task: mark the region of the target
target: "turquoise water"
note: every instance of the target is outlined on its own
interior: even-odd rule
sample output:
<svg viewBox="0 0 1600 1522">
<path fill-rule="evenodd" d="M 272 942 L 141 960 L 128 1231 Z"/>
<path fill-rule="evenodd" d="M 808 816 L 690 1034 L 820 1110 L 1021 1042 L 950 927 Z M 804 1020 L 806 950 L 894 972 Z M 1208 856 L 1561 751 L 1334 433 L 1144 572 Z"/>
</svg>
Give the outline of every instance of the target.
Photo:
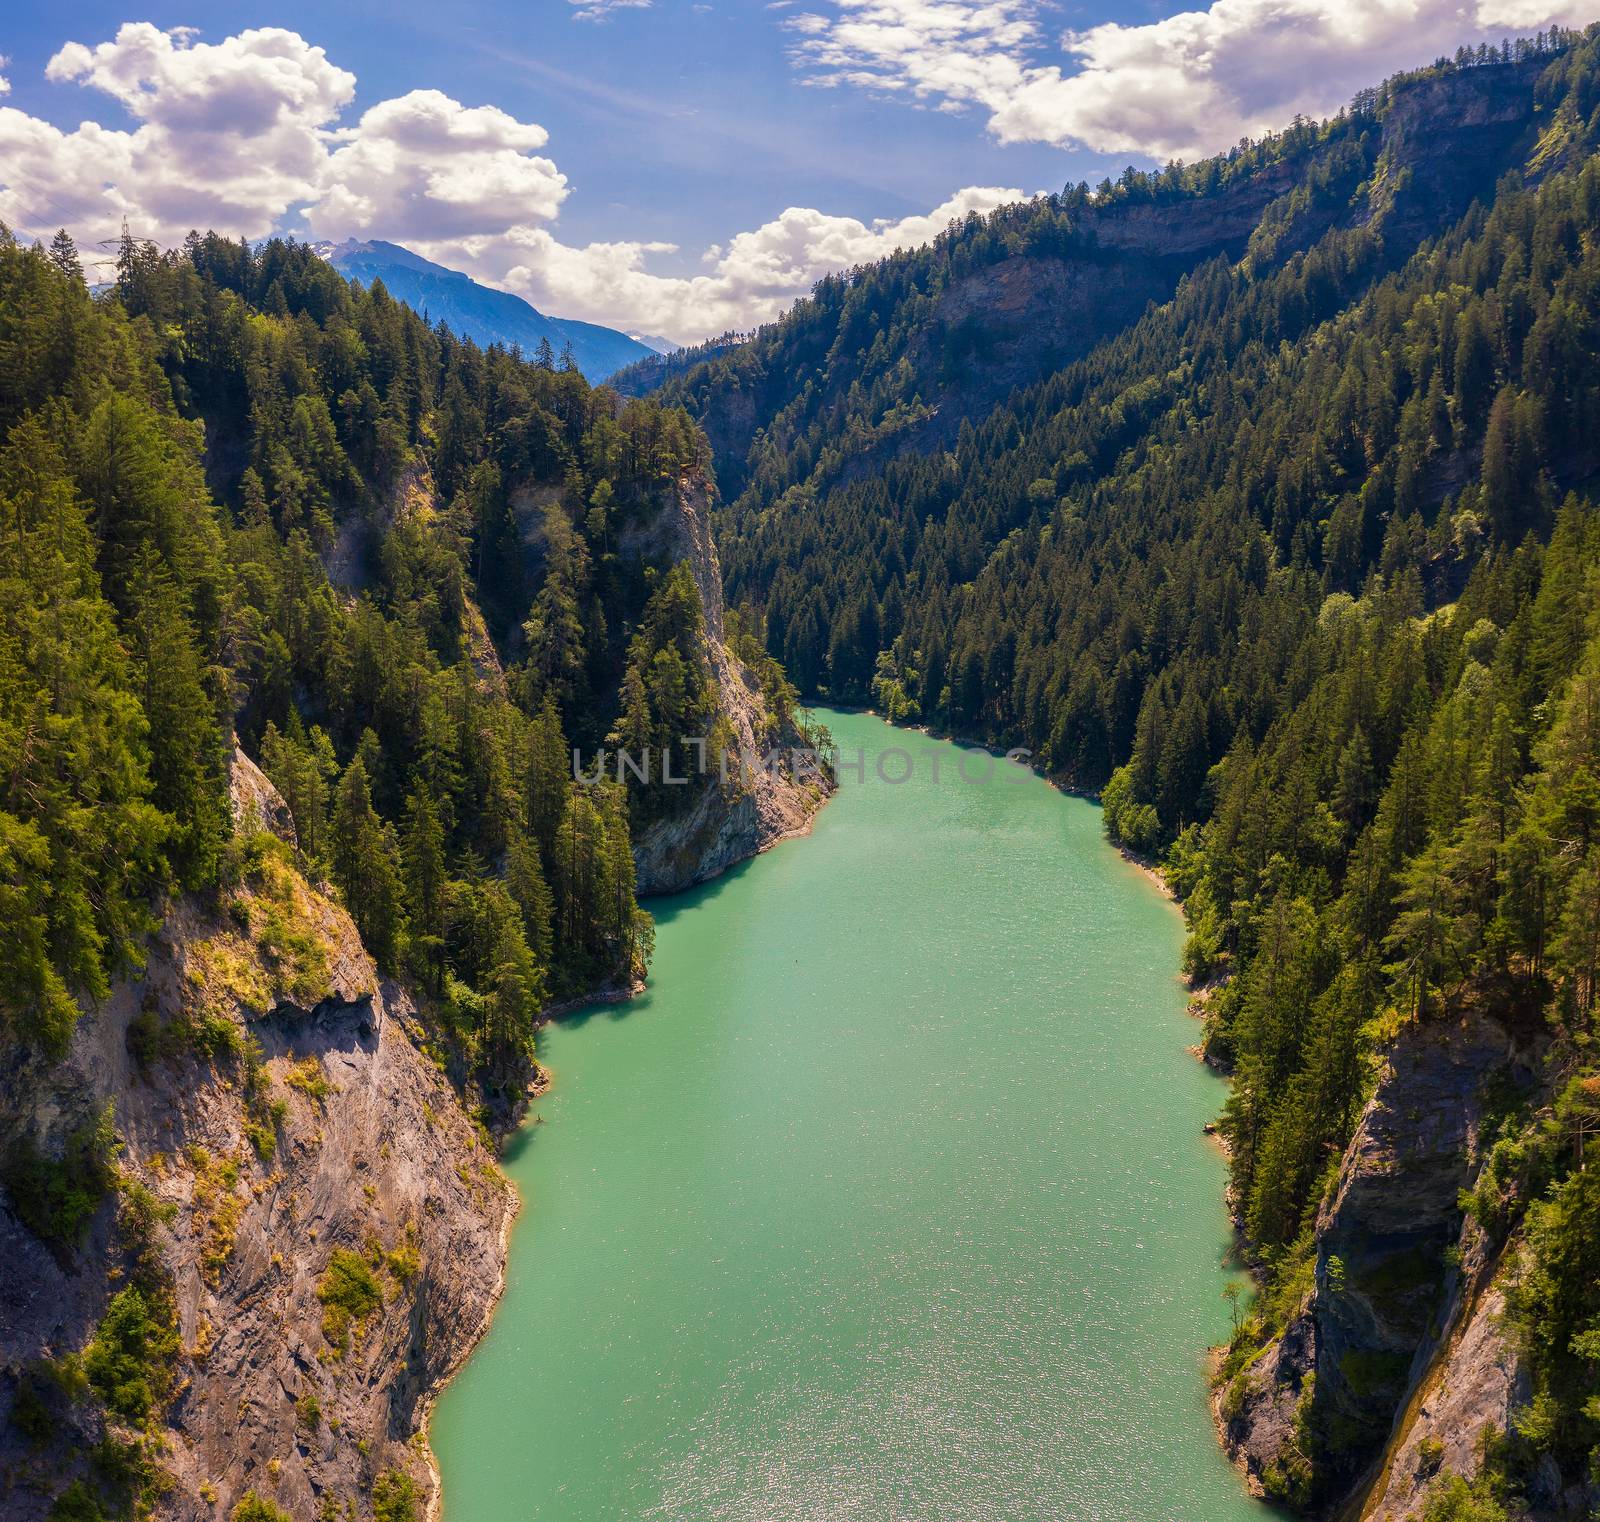
<svg viewBox="0 0 1600 1522">
<path fill-rule="evenodd" d="M 1102 841 L 1097 809 L 1032 779 L 964 786 L 954 774 L 959 748 L 894 730 L 868 715 L 826 714 L 846 757 L 868 748 L 867 780 L 846 778 L 809 838 L 785 844 L 707 887 L 655 904 L 659 939 L 648 992 L 631 1004 L 586 1011 L 541 1034 L 557 1085 L 510 1147 L 506 1166 L 526 1202 L 512 1241 L 506 1294 L 489 1335 L 441 1401 L 432 1424 L 448 1522 L 1264 1522 L 1215 1445 L 1206 1406 L 1204 1353 L 1227 1334 L 1223 1165 L 1200 1134 L 1223 1090 L 1184 1050 L 1196 1037 L 1176 973 L 1183 929 L 1177 911 Z M 910 783 L 886 785 L 869 758 L 889 746 L 925 752 Z"/>
</svg>

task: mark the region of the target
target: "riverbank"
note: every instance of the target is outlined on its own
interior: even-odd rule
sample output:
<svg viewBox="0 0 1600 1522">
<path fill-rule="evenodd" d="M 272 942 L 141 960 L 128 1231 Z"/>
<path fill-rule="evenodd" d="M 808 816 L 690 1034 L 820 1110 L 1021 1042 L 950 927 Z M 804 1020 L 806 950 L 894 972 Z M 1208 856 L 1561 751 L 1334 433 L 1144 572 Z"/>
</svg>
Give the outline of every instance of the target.
<svg viewBox="0 0 1600 1522">
<path fill-rule="evenodd" d="M 505 1194 L 506 1203 L 498 1229 L 497 1254 L 498 1271 L 478 1328 L 458 1350 L 441 1376 L 421 1400 L 417 1429 L 425 1437 L 422 1446 L 430 1481 L 429 1497 L 424 1522 L 443 1522 L 443 1477 L 431 1439 L 431 1422 L 438 1403 L 490 1331 L 506 1287 L 512 1231 L 524 1203 L 514 1182 L 507 1178 Z"/>
<path fill-rule="evenodd" d="M 981 750 L 998 759 L 1011 759 L 1014 752 L 1000 750 L 984 740 L 968 735 L 942 730 L 929 725 L 896 723 L 869 706 L 838 709 L 839 712 L 865 714 L 877 718 L 896 731 L 923 735 L 931 739 L 966 748 Z M 1157 860 L 1107 837 L 1107 841 L 1124 859 L 1143 873 L 1162 895 L 1181 908 L 1183 901 Z M 1074 785 L 1034 764 L 1031 752 L 1027 752 L 1030 758 L 1025 764 L 1028 770 L 1064 796 L 1080 799 L 1100 807 L 1100 792 Z"/>
<path fill-rule="evenodd" d="M 1219 1157 L 1197 1134 L 1215 1106 L 1214 1078 L 1185 1057 L 1178 922 L 1105 848 L 1097 813 L 1051 788 L 933 786 L 924 774 L 905 786 L 844 786 L 803 851 L 767 853 L 735 877 L 660 902 L 656 968 L 642 997 L 547 1026 L 547 1059 L 561 1079 L 507 1155 L 507 1172 L 536 1209 L 514 1230 L 506 1291 L 488 1336 L 435 1412 L 432 1429 L 453 1519 L 486 1522 L 591 1522 L 595 1516 L 651 1516 L 676 1522 L 797 1522 L 826 1512 L 1048 1518 L 1080 1513 L 1116 1522 L 1256 1522 L 1215 1444 L 1205 1403 L 1205 1349 L 1226 1336 L 1221 1295 L 1229 1231 L 1219 1204 Z M 896 733 L 871 716 L 829 716 L 845 745 L 892 746 Z"/>
</svg>

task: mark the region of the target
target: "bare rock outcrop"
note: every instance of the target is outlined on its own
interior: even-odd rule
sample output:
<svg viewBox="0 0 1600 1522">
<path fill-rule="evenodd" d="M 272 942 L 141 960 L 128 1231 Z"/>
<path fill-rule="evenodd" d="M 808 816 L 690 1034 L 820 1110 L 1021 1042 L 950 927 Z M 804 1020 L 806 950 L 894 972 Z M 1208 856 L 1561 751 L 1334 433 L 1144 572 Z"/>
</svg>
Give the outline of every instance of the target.
<svg viewBox="0 0 1600 1522">
<path fill-rule="evenodd" d="M 1474 1006 L 1450 1015 L 1408 1025 L 1387 1052 L 1379 1080 L 1341 1164 L 1337 1183 L 1318 1220 L 1315 1287 L 1301 1311 L 1218 1401 L 1225 1443 L 1257 1488 L 1278 1492 L 1312 1446 L 1327 1490 L 1315 1499 L 1323 1504 L 1348 1494 L 1371 1476 L 1411 1399 L 1455 1328 L 1485 1312 L 1475 1263 L 1461 1252 L 1464 1222 L 1458 1200 L 1475 1175 L 1490 1078 L 1534 1086 L 1533 1051 L 1523 1038 Z M 1476 1377 L 1451 1382 L 1458 1409 L 1503 1408 L 1516 1381 L 1487 1319 L 1469 1345 Z"/>
<path fill-rule="evenodd" d="M 822 769 L 787 754 L 802 743 L 795 733 L 771 733 L 761 690 L 727 644 L 720 567 L 710 525 L 710 491 L 703 476 L 682 478 L 668 506 L 646 525 L 625 537 L 624 552 L 667 565 L 687 560 L 703 602 L 708 654 L 723 711 L 734 726 L 736 761 L 724 769 L 713 762 L 712 776 L 691 780 L 692 796 L 686 807 L 642 832 L 633 844 L 639 893 L 670 893 L 704 881 L 783 840 L 806 832 L 833 785 Z"/>
<path fill-rule="evenodd" d="M 179 1344 L 157 1426 L 164 1487 L 154 1502 L 158 1517 L 211 1522 L 253 1489 L 295 1519 L 369 1514 L 372 1488 L 384 1474 L 407 1474 L 425 1508 L 436 1485 L 422 1434 L 429 1400 L 482 1333 L 502 1282 L 506 1233 L 516 1198 L 438 1067 L 424 1052 L 406 991 L 378 975 L 347 913 L 305 881 L 284 849 L 267 847 L 241 881 L 215 898 L 173 903 L 142 970 L 81 1019 L 68 1061 L 26 1092 L 0 1079 L 0 1105 L 47 1150 L 82 1117 L 113 1105 L 123 1193 L 136 1183 L 160 1205 L 154 1242 L 176 1311 Z M 82 1243 L 47 1246 L 0 1201 L 0 1513 L 14 1522 L 41 1520 L 65 1484 L 84 1472 L 83 1451 L 115 1427 L 89 1399 L 67 1405 L 55 1440 L 31 1444 L 5 1418 L 29 1369 L 85 1347 L 117 1289 L 125 1256 L 111 1199 L 101 1205 Z M 233 795 L 241 818 L 273 824 L 283 803 L 254 765 L 236 757 Z M 357 1288 L 340 1293 L 341 1267 Z"/>
<path fill-rule="evenodd" d="M 1482 1464 L 1481 1440 L 1485 1432 L 1505 1433 L 1529 1398 L 1528 1382 L 1516 1354 L 1502 1332 L 1500 1321 L 1506 1305 L 1502 1286 L 1493 1281 L 1463 1306 L 1463 1315 L 1414 1390 L 1361 1512 L 1362 1522 L 1410 1522 L 1421 1515 L 1429 1486 L 1438 1475 L 1453 1474 L 1475 1479 Z"/>
<path fill-rule="evenodd" d="M 228 773 L 231 808 L 236 827 L 247 831 L 253 829 L 264 830 L 290 846 L 296 847 L 298 842 L 293 816 L 284 798 L 260 769 L 235 742 Z"/>
</svg>

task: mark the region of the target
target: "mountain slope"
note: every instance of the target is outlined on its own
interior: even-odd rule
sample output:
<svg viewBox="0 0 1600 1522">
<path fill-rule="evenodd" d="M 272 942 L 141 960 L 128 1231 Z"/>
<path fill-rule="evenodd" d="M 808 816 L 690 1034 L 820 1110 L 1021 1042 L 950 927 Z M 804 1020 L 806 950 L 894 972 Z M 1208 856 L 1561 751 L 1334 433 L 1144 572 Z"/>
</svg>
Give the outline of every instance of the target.
<svg viewBox="0 0 1600 1522">
<path fill-rule="evenodd" d="M 1260 1293 L 1226 1356 L 1221 1414 L 1261 1488 L 1303 1511 L 1334 1512 L 1427 1433 L 1429 1470 L 1414 1482 L 1376 1485 L 1388 1513 L 1580 1516 L 1600 1498 L 1600 1250 L 1594 1168 L 1580 1166 L 1600 1096 L 1595 1060 L 1600 834 L 1592 799 L 1599 762 L 1600 453 L 1600 30 L 1464 54 L 1362 94 L 1343 115 L 1209 161 L 975 217 L 929 246 L 827 281 L 782 321 L 659 389 L 704 422 L 730 502 L 718 522 L 729 593 L 803 688 L 1032 754 L 1061 781 L 1100 790 L 1112 838 L 1163 863 L 1190 916 L 1187 970 L 1205 988 L 1205 1056 L 1235 1079 L 1219 1129 L 1229 1147 L 1233 1202 Z M 1492 1441 L 1448 1444 L 1407 1418 L 1419 1382 L 1462 1347 L 1477 1349 L 1446 1377 L 1456 1409 L 1503 1412 Z M 1484 1289 L 1474 1268 L 1504 1259 L 1508 1354 L 1458 1334 Z"/>
<path fill-rule="evenodd" d="M 325 249 L 325 257 L 342 274 L 366 286 L 380 279 L 390 294 L 433 322 L 444 321 L 453 331 L 482 345 L 519 345 L 528 357 L 535 355 L 541 341 L 548 342 L 558 359 L 569 344 L 577 367 L 591 383 L 599 383 L 619 369 L 655 354 L 652 347 L 613 329 L 581 321 L 546 316 L 521 297 L 480 284 L 464 274 L 432 262 L 396 244 L 378 240 L 353 240 Z"/>
<path fill-rule="evenodd" d="M 674 348 L 663 346 L 659 352 L 634 361 L 610 377 L 609 381 L 622 395 L 644 397 L 700 365 L 728 353 L 754 335 L 732 331 L 699 344 Z"/>
<path fill-rule="evenodd" d="M 83 1506 L 129 1431 L 147 1423 L 166 1440 L 146 1453 L 129 1443 L 119 1462 L 165 1517 L 228 1516 L 251 1490 L 298 1518 L 341 1513 L 374 1487 L 427 1501 L 433 1482 L 419 1439 L 431 1395 L 481 1335 L 504 1273 L 504 1237 L 517 1202 L 450 1085 L 427 1054 L 416 1007 L 404 989 L 377 974 L 348 914 L 304 878 L 285 844 L 258 832 L 263 815 L 284 827 L 288 809 L 241 752 L 232 765 L 239 834 L 250 850 L 225 907 L 199 896 L 174 903 L 146 964 L 78 1025 L 68 1062 L 48 1074 L 8 1072 L 0 1102 L 6 1122 L 43 1104 L 68 1128 L 115 1121 L 116 1218 L 99 1211 L 82 1240 L 46 1242 L 0 1205 L 0 1355 L 16 1376 L 0 1445 L 7 1517 L 40 1518 L 61 1486 Z M 121 1336 L 122 1387 L 98 1377 L 111 1326 L 133 1324 L 131 1291 L 148 1321 L 169 1322 L 175 1338 Z M 90 1380 L 113 1391 L 106 1410 L 80 1398 L 55 1373 L 87 1341 Z M 47 1513 L 105 1518 L 104 1509 Z"/>
<path fill-rule="evenodd" d="M 963 420 L 983 418 L 1014 389 L 1061 369 L 1136 321 L 1149 303 L 1169 300 L 1185 275 L 1220 257 L 1267 271 L 1303 254 L 1331 229 L 1382 220 L 1387 263 L 1400 260 L 1537 149 L 1544 106 L 1535 98 L 1544 69 L 1537 56 L 1524 53 L 1502 65 L 1404 77 L 1360 96 L 1351 109 L 1323 126 L 1307 123 L 1216 159 L 1147 176 L 1133 171 L 1091 193 L 1086 185 L 968 219 L 926 246 L 820 281 L 812 296 L 735 348 L 717 340 L 706 362 L 678 374 L 693 350 L 662 366 L 647 360 L 625 380 L 656 381 L 664 398 L 684 405 L 707 431 L 720 485 L 731 502 L 753 487 L 752 505 L 770 503 L 791 487 L 820 491 L 862 463 L 950 442 Z"/>
<path fill-rule="evenodd" d="M 705 876 L 762 847 L 820 804 L 825 785 L 710 766 L 695 788 L 663 781 L 691 775 L 697 742 L 802 738 L 791 689 L 759 647 L 729 650 L 709 546 L 704 441 L 684 415 L 430 325 L 383 290 L 350 283 L 303 246 L 198 237 L 170 254 L 126 239 L 114 289 L 92 299 L 70 241 L 27 249 L 0 235 L 0 908 L 0 1510 L 8 1519 L 413 1514 L 433 1498 L 420 1426 L 437 1385 L 477 1336 L 499 1281 L 508 1200 L 485 1143 L 540 1079 L 533 1032 L 554 1002 L 639 986 L 652 942 L 638 887 Z M 658 761 L 648 776 L 573 777 L 572 748 L 608 745 L 620 726 Z M 680 850 L 650 852 L 675 827 Z"/>
</svg>

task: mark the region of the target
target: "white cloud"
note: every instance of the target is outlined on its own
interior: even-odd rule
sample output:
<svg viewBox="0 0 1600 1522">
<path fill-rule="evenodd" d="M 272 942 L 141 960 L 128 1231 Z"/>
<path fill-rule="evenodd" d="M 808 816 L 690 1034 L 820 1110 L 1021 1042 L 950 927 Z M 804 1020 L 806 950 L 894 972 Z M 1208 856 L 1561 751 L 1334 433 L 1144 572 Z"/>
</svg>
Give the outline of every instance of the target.
<svg viewBox="0 0 1600 1522">
<path fill-rule="evenodd" d="M 1051 62 L 1036 0 L 835 0 L 829 10 L 804 12 L 785 23 L 796 36 L 791 53 L 808 83 L 907 94 L 951 110 L 970 106 L 987 114 L 988 129 L 1002 142 L 1033 141 L 1163 157 L 1203 154 L 1286 123 L 1296 112 L 1324 116 L 1391 71 L 1424 63 L 1465 43 L 1557 24 L 1580 25 L 1591 19 L 1588 0 L 1258 0 L 1223 0 L 1146 25 L 1104 24 L 1061 36 Z"/>
<path fill-rule="evenodd" d="M 664 332 L 684 342 L 773 319 L 823 275 L 929 241 L 953 219 L 1026 198 L 1016 188 L 968 187 L 926 214 L 870 222 L 792 207 L 773 220 L 705 252 L 706 273 L 686 277 L 657 275 L 645 268 L 649 254 L 675 251 L 670 244 L 640 242 L 593 243 L 581 248 L 564 245 L 545 227 L 516 227 L 499 236 L 443 246 L 416 243 L 418 251 L 521 294 L 542 309 L 601 320 L 635 331 Z"/>
<path fill-rule="evenodd" d="M 522 123 L 494 106 L 468 108 L 436 90 L 419 90 L 370 108 L 351 129 L 336 134 L 320 178 L 321 193 L 305 212 L 308 224 L 321 237 L 338 238 L 379 228 L 390 241 L 439 240 L 480 235 L 487 229 L 503 226 L 508 213 L 528 222 L 553 220 L 568 192 L 566 179 L 551 160 L 532 152 L 548 143 L 548 134 L 539 125 Z"/>
<path fill-rule="evenodd" d="M 192 31 L 131 22 L 97 47 L 69 41 L 49 62 L 46 77 L 59 84 L 85 86 L 115 99 L 134 119 L 131 131 L 86 120 L 70 132 L 13 108 L 0 106 L 0 217 L 25 236 L 45 238 L 65 225 L 91 262 L 126 220 L 133 234 L 171 246 L 194 227 L 252 239 L 284 229 L 334 239 L 357 235 L 386 238 L 526 296 L 551 311 L 690 341 L 775 316 L 822 274 L 931 238 L 949 218 L 1021 198 L 1016 189 L 968 188 L 926 215 L 866 222 L 799 207 L 705 252 L 703 272 L 688 277 L 657 274 L 648 265 L 674 246 L 644 239 L 570 246 L 553 229 L 570 187 L 546 149 L 547 131 L 491 105 L 468 106 L 432 89 L 374 103 L 346 126 L 357 80 L 296 34 L 278 29 L 248 30 L 215 44 L 199 42 Z"/>
<path fill-rule="evenodd" d="M 186 29 L 164 32 L 147 23 L 129 23 L 95 49 L 69 42 L 47 64 L 49 80 L 90 85 L 119 101 L 138 124 L 131 132 L 87 121 L 68 133 L 13 108 L 0 108 L 0 217 L 32 233 L 65 224 L 94 242 L 114 235 L 123 216 L 140 232 L 170 242 L 197 224 L 251 237 L 265 232 L 313 188 L 328 159 L 322 129 L 354 95 L 355 78 L 292 32 L 274 29 L 247 30 L 216 45 L 195 44 Z"/>
<path fill-rule="evenodd" d="M 575 7 L 572 18 L 577 21 L 603 21 L 620 10 L 650 8 L 654 0 L 568 0 L 569 4 Z"/>
</svg>

